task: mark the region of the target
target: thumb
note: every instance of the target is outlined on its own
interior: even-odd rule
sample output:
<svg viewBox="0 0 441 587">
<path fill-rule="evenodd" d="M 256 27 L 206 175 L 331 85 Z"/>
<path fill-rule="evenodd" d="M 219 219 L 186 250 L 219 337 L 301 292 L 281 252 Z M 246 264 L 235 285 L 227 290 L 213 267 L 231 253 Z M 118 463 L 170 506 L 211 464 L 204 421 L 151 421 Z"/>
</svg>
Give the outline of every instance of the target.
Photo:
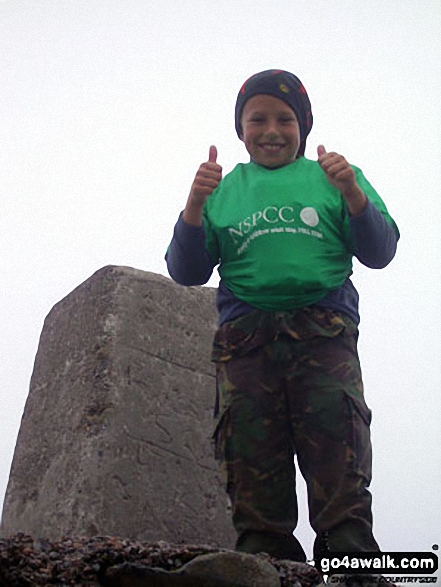
<svg viewBox="0 0 441 587">
<path fill-rule="evenodd" d="M 213 145 L 211 145 L 209 151 L 209 162 L 211 162 L 216 163 L 217 157 L 217 148 Z"/>
<path fill-rule="evenodd" d="M 325 154 L 326 154 L 326 150 L 324 146 L 323 145 L 319 145 L 317 148 L 317 152 L 319 157 Z"/>
</svg>

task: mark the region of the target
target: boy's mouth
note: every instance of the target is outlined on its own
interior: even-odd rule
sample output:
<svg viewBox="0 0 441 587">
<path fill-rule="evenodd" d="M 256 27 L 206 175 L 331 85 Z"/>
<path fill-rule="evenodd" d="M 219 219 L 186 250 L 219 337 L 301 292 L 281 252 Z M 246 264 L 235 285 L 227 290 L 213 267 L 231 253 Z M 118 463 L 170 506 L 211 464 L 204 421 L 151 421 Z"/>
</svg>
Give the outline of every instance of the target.
<svg viewBox="0 0 441 587">
<path fill-rule="evenodd" d="M 266 152 L 271 153 L 276 153 L 280 152 L 283 148 L 285 144 L 275 143 L 263 143 L 259 144 L 259 147 Z"/>
</svg>

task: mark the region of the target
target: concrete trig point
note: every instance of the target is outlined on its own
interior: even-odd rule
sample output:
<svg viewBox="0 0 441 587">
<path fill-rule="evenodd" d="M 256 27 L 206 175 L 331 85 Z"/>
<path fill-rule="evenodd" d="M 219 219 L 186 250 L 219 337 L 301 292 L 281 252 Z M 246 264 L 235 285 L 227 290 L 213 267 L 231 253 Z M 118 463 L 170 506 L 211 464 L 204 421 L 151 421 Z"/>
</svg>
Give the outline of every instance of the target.
<svg viewBox="0 0 441 587">
<path fill-rule="evenodd" d="M 233 548 L 234 535 L 222 481 L 212 454 L 211 438 L 215 383 L 210 351 L 216 325 L 215 292 L 209 288 L 184 288 L 161 276 L 129 268 L 108 266 L 98 271 L 54 307 L 46 318 L 36 358 L 30 389 L 19 434 L 4 505 L 1 532 L 3 536 L 19 532 L 55 539 L 65 535 L 116 535 L 142 541 L 208 543 Z"/>
</svg>

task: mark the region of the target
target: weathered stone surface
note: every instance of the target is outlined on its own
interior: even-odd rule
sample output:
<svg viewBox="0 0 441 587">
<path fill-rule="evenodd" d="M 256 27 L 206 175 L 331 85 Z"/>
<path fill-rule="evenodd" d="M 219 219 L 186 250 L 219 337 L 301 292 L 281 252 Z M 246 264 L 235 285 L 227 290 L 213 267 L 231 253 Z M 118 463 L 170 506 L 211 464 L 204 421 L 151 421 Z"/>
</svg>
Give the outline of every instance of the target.
<svg viewBox="0 0 441 587">
<path fill-rule="evenodd" d="M 106 587 L 238 587 L 280 587 L 280 580 L 279 575 L 274 566 L 256 556 L 229 551 L 198 556 L 177 571 L 166 571 L 162 569 L 148 567 L 134 563 L 124 563 L 107 570 L 105 583 Z"/>
<path fill-rule="evenodd" d="M 240 585 L 243 587 L 280 587 L 280 583 L 279 574 L 274 567 L 270 563 L 255 556 L 243 553 L 235 552 L 221 552 L 202 555 L 198 556 L 183 567 L 181 573 L 207 580 L 222 580 L 233 585 Z"/>
<path fill-rule="evenodd" d="M 18 532 L 53 539 L 66 535 L 120 535 L 134 540 L 208 543 L 231 548 L 234 536 L 217 465 L 212 458 L 211 436 L 214 395 L 214 371 L 210 359 L 210 348 L 216 321 L 213 290 L 208 288 L 184 288 L 161 276 L 128 268 L 108 266 L 100 270 L 55 306 L 46 318 L 40 341 L 30 388 L 15 452 L 3 512 L 1 534 L 5 536 Z"/>
<path fill-rule="evenodd" d="M 223 550 L 219 551 L 218 547 L 205 545 L 171 544 L 164 542 L 145 543 L 114 537 L 85 537 L 81 538 L 67 537 L 59 541 L 41 540 L 22 534 L 18 534 L 6 539 L 0 539 L 0 587 L 18 587 L 42 585 L 51 585 L 85 587 L 137 587 L 150 586 L 183 587 L 187 585 L 193 587 L 208 587 L 226 587 L 225 582 L 233 578 L 209 579 L 193 574 L 180 572 L 185 569 L 189 570 L 193 567 L 197 571 L 201 555 L 219 553 L 220 557 L 228 556 L 227 561 L 240 562 L 244 555 Z M 262 553 L 252 557 L 272 565 L 280 576 L 280 587 L 319 587 L 323 579 L 314 567 L 303 563 L 274 559 Z M 205 571 L 210 570 L 210 565 L 205 563 Z M 217 555 L 210 560 L 217 560 Z"/>
</svg>

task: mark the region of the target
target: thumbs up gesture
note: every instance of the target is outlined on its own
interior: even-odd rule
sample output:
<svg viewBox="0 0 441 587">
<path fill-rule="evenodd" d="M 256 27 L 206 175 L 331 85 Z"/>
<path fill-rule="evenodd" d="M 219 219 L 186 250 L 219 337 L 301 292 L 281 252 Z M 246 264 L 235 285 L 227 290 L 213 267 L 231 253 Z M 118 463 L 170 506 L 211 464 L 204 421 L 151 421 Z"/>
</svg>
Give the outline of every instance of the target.
<svg viewBox="0 0 441 587">
<path fill-rule="evenodd" d="M 222 178 L 222 168 L 217 162 L 217 147 L 211 146 L 209 150 L 209 160 L 201 164 L 197 172 L 191 188 L 189 197 L 183 215 L 184 221 L 195 226 L 202 226 L 202 210 L 206 200 L 218 185 Z"/>
<path fill-rule="evenodd" d="M 215 146 L 211 146 L 209 150 L 209 157 L 207 162 L 201 164 L 196 174 L 190 193 L 190 199 L 192 200 L 193 204 L 203 206 L 208 197 L 218 185 L 222 178 L 222 167 L 217 162 L 217 149 Z"/>
<path fill-rule="evenodd" d="M 324 172 L 329 183 L 338 189 L 347 203 L 350 213 L 354 215 L 359 214 L 363 211 L 367 203 L 366 197 L 357 183 L 354 170 L 343 156 L 337 153 L 333 152 L 328 153 L 323 145 L 319 145 L 317 149 L 318 158 L 318 162 Z"/>
<path fill-rule="evenodd" d="M 317 149 L 318 157 L 318 162 L 325 173 L 329 182 L 336 187 L 342 192 L 351 187 L 355 184 L 355 172 L 344 157 L 334 152 L 328 153 L 323 145 L 319 145 Z"/>
</svg>

